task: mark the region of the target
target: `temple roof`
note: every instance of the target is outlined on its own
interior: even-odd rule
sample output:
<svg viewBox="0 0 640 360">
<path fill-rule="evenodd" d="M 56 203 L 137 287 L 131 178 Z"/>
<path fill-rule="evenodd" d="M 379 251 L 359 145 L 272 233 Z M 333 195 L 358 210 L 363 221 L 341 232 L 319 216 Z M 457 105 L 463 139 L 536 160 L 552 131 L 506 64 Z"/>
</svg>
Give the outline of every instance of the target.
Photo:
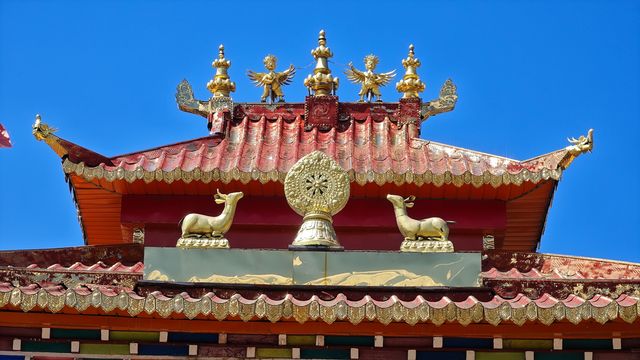
<svg viewBox="0 0 640 360">
<path fill-rule="evenodd" d="M 141 263 L 92 264 L 64 266 L 48 264 L 75 260 L 64 255 L 63 249 L 52 250 L 0 252 L 0 258 L 7 259 L 15 255 L 15 261 L 4 261 L 0 269 L 0 309 L 74 314 L 99 314 L 151 318 L 236 320 L 251 321 L 258 320 L 307 322 L 314 321 L 329 323 L 344 321 L 356 324 L 366 320 L 386 324 L 393 322 L 413 324 L 426 322 L 440 325 L 448 321 L 466 325 L 473 323 L 513 323 L 520 326 L 528 322 L 537 322 L 547 325 L 567 321 L 575 324 L 592 319 L 600 323 L 622 320 L 633 324 L 640 312 L 640 284 L 638 278 L 640 264 L 542 254 L 495 252 L 484 252 L 482 267 L 492 269 L 481 274 L 482 287 L 476 288 L 403 288 L 401 292 L 392 287 L 387 290 L 376 287 L 307 287 L 260 285 L 251 287 L 229 284 L 194 284 L 142 281 Z M 138 245 L 123 246 L 87 247 L 67 249 L 72 254 L 93 253 L 107 252 L 113 254 L 120 252 L 129 262 L 136 261 L 134 254 L 142 248 Z M 547 283 L 529 283 L 530 279 L 549 272 L 560 274 L 546 279 Z M 568 275 L 572 268 L 581 273 L 580 277 Z M 510 282 L 495 282 L 496 275 L 503 277 Z M 42 270 L 47 269 L 53 273 L 43 277 Z M 564 264 L 563 268 L 552 269 L 553 264 Z M 26 264 L 35 261 L 37 265 Z"/>
<path fill-rule="evenodd" d="M 267 106 L 252 105 L 250 114 L 244 111 L 230 123 L 224 133 L 118 156 L 103 157 L 58 138 L 59 145 L 77 150 L 63 162 L 65 172 L 79 175 L 90 181 L 103 179 L 109 182 L 120 180 L 169 183 L 179 180 L 186 182 L 199 181 L 203 182 L 218 181 L 225 183 L 236 180 L 245 183 L 252 181 L 264 183 L 271 181 L 282 182 L 287 172 L 296 161 L 314 150 L 320 150 L 334 158 L 349 175 L 352 181 L 361 185 L 372 183 L 380 185 L 391 183 L 398 185 L 409 183 L 439 186 L 450 184 L 459 187 L 470 184 L 476 187 L 490 185 L 495 188 L 512 184 L 519 185 L 524 182 L 536 183 L 550 179 L 557 180 L 576 155 L 569 147 L 527 160 L 521 161 L 421 139 L 407 126 L 402 127 L 389 116 L 374 117 L 367 115 L 360 117 L 352 113 L 353 120 L 347 121 L 341 127 L 323 131 L 316 128 L 305 130 L 304 116 L 292 113 L 290 119 L 280 115 L 286 112 L 286 105 L 273 118 L 262 112 Z"/>
</svg>

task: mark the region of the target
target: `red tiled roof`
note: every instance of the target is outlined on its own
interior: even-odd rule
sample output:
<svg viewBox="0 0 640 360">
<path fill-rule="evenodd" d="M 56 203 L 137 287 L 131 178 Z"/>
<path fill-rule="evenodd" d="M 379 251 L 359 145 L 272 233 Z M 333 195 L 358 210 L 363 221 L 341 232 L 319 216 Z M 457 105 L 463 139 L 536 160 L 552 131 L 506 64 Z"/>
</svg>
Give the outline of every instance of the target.
<svg viewBox="0 0 640 360">
<path fill-rule="evenodd" d="M 176 180 L 209 182 L 213 180 L 230 181 L 282 181 L 288 170 L 303 156 L 315 150 L 323 151 L 332 157 L 349 173 L 352 180 L 360 184 L 375 182 L 381 185 L 385 183 L 432 183 L 438 186 L 451 183 L 459 187 L 469 183 L 477 187 L 487 183 L 497 187 L 504 184 L 528 182 L 536 183 L 548 179 L 559 180 L 568 152 L 563 149 L 526 161 L 520 161 L 420 139 L 407 126 L 401 127 L 387 117 L 363 116 L 362 120 L 356 117 L 341 128 L 321 131 L 316 128 L 305 130 L 302 116 L 270 118 L 263 116 L 254 118 L 247 115 L 231 122 L 225 135 L 208 137 L 110 158 L 110 163 L 91 164 L 67 159 L 64 164 L 65 172 L 81 175 L 90 180 L 95 178 L 110 181 L 122 179 L 131 182 L 136 180 L 172 182 Z"/>
<path fill-rule="evenodd" d="M 618 261 L 562 255 L 500 251 L 492 251 L 487 253 L 487 258 L 483 263 L 484 272 L 482 273 L 484 278 L 526 279 L 580 279 L 603 280 L 640 280 L 640 264 Z"/>
</svg>

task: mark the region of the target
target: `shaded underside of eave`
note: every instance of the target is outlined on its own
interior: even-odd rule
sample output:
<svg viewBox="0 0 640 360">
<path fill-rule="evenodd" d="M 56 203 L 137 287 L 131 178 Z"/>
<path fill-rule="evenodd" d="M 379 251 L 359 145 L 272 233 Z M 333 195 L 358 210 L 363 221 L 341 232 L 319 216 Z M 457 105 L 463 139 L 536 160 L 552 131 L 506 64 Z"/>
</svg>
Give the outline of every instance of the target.
<svg viewBox="0 0 640 360">
<path fill-rule="evenodd" d="M 193 182 L 187 184 L 179 180 L 171 184 L 139 181 L 131 183 L 120 181 L 112 183 L 95 179 L 90 183 L 80 176 L 72 175 L 70 180 L 74 188 L 87 243 L 92 245 L 125 243 L 132 241 L 131 233 L 133 229 L 126 228 L 121 221 L 122 207 L 122 196 L 126 194 L 199 195 L 209 195 L 215 193 L 218 189 L 223 192 L 243 191 L 248 195 L 266 197 L 273 196 L 284 197 L 283 185 L 277 181 L 264 184 L 255 181 L 247 184 L 233 182 L 228 184 Z M 524 183 L 519 186 L 513 185 L 497 188 L 487 185 L 477 188 L 471 186 L 457 187 L 452 184 L 437 187 L 430 185 L 403 184 L 398 186 L 394 184 L 368 184 L 361 186 L 352 183 L 351 196 L 361 198 L 382 198 L 391 193 L 400 194 L 404 196 L 411 195 L 427 199 L 490 200 L 497 199 L 507 201 L 507 224 L 504 242 L 496 244 L 497 248 L 515 251 L 536 251 L 543 230 L 549 203 L 555 187 L 555 181 L 548 181 L 540 184 Z"/>
<path fill-rule="evenodd" d="M 506 216 L 507 222 L 504 242 L 499 248 L 503 250 L 516 251 L 524 251 L 535 252 L 539 245 L 545 227 L 546 219 L 551 201 L 557 185 L 557 181 L 549 181 L 539 186 L 535 189 L 513 200 L 507 201 L 506 209 L 507 213 Z"/>
<path fill-rule="evenodd" d="M 71 182 L 74 189 L 76 201 L 85 237 L 85 244 L 97 245 L 114 244 L 131 242 L 124 239 L 121 226 L 121 211 L 122 195 L 118 193 L 104 189 L 93 184 L 77 178 L 71 177 Z"/>
</svg>

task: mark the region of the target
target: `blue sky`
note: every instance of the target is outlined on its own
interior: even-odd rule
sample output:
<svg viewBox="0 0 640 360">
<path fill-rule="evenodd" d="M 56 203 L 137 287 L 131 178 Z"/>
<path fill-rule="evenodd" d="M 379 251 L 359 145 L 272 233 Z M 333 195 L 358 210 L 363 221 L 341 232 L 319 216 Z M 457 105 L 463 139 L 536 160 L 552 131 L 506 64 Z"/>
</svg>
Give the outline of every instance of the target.
<svg viewBox="0 0 640 360">
<path fill-rule="evenodd" d="M 553 201 L 541 247 L 544 252 L 607 258 L 640 262 L 640 204 L 638 159 L 640 144 L 640 2 L 635 1 L 363 2 L 312 2 L 108 1 L 0 1 L 0 120 L 10 132 L 15 147 L 0 150 L 0 189 L 3 198 L 0 208 L 0 249 L 82 245 L 82 239 L 74 207 L 57 157 L 45 144 L 35 141 L 30 132 L 35 113 L 41 113 L 45 122 L 60 129 L 58 135 L 108 156 L 134 151 L 206 135 L 203 118 L 177 111 L 174 97 L 176 85 L 185 77 L 192 83 L 197 98 L 207 98 L 206 83 L 214 73 L 210 66 L 220 43 L 225 43 L 227 57 L 233 62 L 229 73 L 237 85 L 234 101 L 258 101 L 261 92 L 244 75 L 247 69 L 261 70 L 264 54 L 273 53 L 279 57 L 281 69 L 291 63 L 302 68 L 313 62 L 309 50 L 316 46 L 317 33 L 323 27 L 335 56 L 331 65 L 339 75 L 350 60 L 360 67 L 363 56 L 372 52 L 380 56 L 379 70 L 399 69 L 411 42 L 423 64 L 419 71 L 427 86 L 423 99 L 435 98 L 442 83 L 450 76 L 458 86 L 459 100 L 455 111 L 429 119 L 423 126 L 423 138 L 523 160 L 567 146 L 566 137 L 584 134 L 595 127 L 595 152 L 578 158 L 563 176 Z M 295 82 L 286 89 L 288 101 L 301 101 L 306 93 L 301 81 L 310 70 L 299 70 Z M 340 100 L 355 101 L 358 88 L 341 78 Z M 383 89 L 383 98 L 394 102 L 399 96 L 392 85 Z"/>
</svg>

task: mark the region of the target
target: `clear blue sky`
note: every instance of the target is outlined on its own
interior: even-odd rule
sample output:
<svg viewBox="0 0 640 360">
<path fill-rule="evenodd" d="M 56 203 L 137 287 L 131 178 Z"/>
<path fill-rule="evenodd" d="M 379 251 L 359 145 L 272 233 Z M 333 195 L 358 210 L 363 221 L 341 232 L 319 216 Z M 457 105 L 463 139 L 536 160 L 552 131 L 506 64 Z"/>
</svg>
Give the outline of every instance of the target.
<svg viewBox="0 0 640 360">
<path fill-rule="evenodd" d="M 363 56 L 373 52 L 382 58 L 378 70 L 399 69 L 411 42 L 423 64 L 419 71 L 428 88 L 422 98 L 433 99 L 446 78 L 451 77 L 457 85 L 460 97 L 456 111 L 432 118 L 423 127 L 423 138 L 522 160 L 564 147 L 568 136 L 578 136 L 595 127 L 595 151 L 576 160 L 559 184 L 547 222 L 540 251 L 640 262 L 640 204 L 638 159 L 640 146 L 640 1 L 481 1 L 355 3 L 323 1 L 262 2 L 104 1 L 5 1 L 0 1 L 0 120 L 9 130 L 15 147 L 0 150 L 0 223 L 0 249 L 81 245 L 82 241 L 74 207 L 57 157 L 45 144 L 35 141 L 30 132 L 35 113 L 41 113 L 46 122 L 60 129 L 58 135 L 108 156 L 204 136 L 206 132 L 203 119 L 177 110 L 174 98 L 176 84 L 187 77 L 200 100 L 209 96 L 205 86 L 213 73 L 210 64 L 222 42 L 232 63 L 230 74 L 237 85 L 234 101 L 258 101 L 261 90 L 254 87 L 244 75 L 247 69 L 261 69 L 264 54 L 275 53 L 282 68 L 291 63 L 301 67 L 311 63 L 310 49 L 316 46 L 317 30 L 324 28 L 335 56 L 332 67 L 337 74 L 349 60 L 360 66 Z M 300 70 L 293 84 L 286 89 L 288 101 L 301 101 L 306 93 L 301 81 L 309 71 Z M 357 88 L 342 77 L 338 95 L 347 102 L 356 99 Z M 392 86 L 383 89 L 383 99 L 395 101 L 399 96 Z"/>
</svg>

